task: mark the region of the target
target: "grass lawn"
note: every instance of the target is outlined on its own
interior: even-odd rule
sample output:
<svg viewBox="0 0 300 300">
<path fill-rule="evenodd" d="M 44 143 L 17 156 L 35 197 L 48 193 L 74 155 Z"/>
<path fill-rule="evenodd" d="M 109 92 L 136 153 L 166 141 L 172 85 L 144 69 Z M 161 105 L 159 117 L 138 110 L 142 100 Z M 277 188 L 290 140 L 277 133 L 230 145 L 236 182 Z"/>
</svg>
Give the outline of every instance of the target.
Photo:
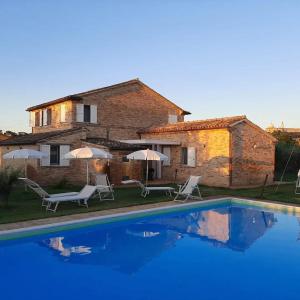
<svg viewBox="0 0 300 300">
<path fill-rule="evenodd" d="M 41 207 L 41 200 L 35 194 L 30 191 L 24 191 L 24 187 L 18 187 L 11 193 L 8 207 L 6 207 L 2 204 L 0 204 L 0 223 L 8 223 L 20 221 L 37 219 L 85 212 L 101 210 L 137 205 L 167 201 L 171 200 L 170 198 L 160 193 L 154 193 L 145 198 L 140 196 L 140 190 L 136 188 L 115 188 L 115 201 L 107 201 L 101 202 L 97 199 L 93 199 L 89 201 L 89 208 L 80 207 L 73 203 L 64 203 L 60 204 L 56 213 L 46 212 L 44 208 Z M 263 199 L 283 202 L 288 203 L 300 204 L 300 195 L 296 196 L 294 193 L 294 184 L 289 184 L 285 185 L 281 185 L 276 193 L 275 190 L 275 186 L 266 187 Z M 204 197 L 211 196 L 218 196 L 222 195 L 235 196 L 254 198 L 258 198 L 261 192 L 261 188 L 243 189 L 238 189 L 234 190 L 223 188 L 216 188 L 201 186 L 201 192 Z M 74 188 L 58 189 L 51 188 L 47 189 L 50 193 L 56 193 L 79 190 L 79 187 L 72 187 Z"/>
</svg>

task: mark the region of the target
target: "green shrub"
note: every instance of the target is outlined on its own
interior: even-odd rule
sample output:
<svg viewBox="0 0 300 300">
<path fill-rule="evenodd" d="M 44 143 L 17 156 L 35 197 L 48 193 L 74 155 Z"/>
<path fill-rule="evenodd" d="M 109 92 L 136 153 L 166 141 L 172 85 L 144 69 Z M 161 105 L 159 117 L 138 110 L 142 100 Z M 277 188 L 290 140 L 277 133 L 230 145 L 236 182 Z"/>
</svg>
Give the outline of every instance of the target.
<svg viewBox="0 0 300 300">
<path fill-rule="evenodd" d="M 52 187 L 58 189 L 63 189 L 67 187 L 68 187 L 68 180 L 65 178 L 62 179 Z"/>
<path fill-rule="evenodd" d="M 10 193 L 14 184 L 17 182 L 18 178 L 20 175 L 20 170 L 11 168 L 9 167 L 7 167 L 3 169 L 0 169 L 0 200 L 6 205 L 8 205 L 8 201 Z"/>
<path fill-rule="evenodd" d="M 276 179 L 279 180 L 283 172 L 286 166 L 285 174 L 284 178 L 282 179 L 285 181 L 296 180 L 298 171 L 299 171 L 300 167 L 300 149 L 299 145 L 294 145 L 290 143 L 280 142 L 276 145 L 275 158 L 275 169 Z M 291 156 L 290 160 L 287 166 L 287 168 L 286 165 L 288 161 L 290 156 Z"/>
</svg>

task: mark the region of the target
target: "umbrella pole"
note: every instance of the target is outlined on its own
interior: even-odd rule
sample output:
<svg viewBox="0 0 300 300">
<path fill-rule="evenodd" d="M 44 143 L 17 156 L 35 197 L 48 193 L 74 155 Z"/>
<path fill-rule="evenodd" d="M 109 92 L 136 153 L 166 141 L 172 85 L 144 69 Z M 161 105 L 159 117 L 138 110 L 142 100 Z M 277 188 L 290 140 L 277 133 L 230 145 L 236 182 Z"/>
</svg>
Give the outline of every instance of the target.
<svg viewBox="0 0 300 300">
<path fill-rule="evenodd" d="M 86 166 L 87 176 L 87 186 L 89 183 L 89 162 L 87 158 L 86 162 Z"/>
<path fill-rule="evenodd" d="M 146 188 L 148 184 L 148 168 L 149 170 L 148 163 L 148 159 L 146 159 L 147 164 L 146 171 Z"/>
</svg>

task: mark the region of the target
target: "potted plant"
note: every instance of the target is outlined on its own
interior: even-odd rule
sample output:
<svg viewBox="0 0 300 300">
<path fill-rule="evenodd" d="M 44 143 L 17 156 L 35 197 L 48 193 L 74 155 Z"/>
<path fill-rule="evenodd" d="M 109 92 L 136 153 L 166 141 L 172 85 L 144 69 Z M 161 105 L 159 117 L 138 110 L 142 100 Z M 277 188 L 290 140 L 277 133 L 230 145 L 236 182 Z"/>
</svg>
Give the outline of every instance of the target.
<svg viewBox="0 0 300 300">
<path fill-rule="evenodd" d="M 0 169 L 0 201 L 6 205 L 7 206 L 10 193 L 14 184 L 15 184 L 18 179 L 20 172 L 20 171 L 9 167 L 5 167 L 7 168 Z"/>
</svg>

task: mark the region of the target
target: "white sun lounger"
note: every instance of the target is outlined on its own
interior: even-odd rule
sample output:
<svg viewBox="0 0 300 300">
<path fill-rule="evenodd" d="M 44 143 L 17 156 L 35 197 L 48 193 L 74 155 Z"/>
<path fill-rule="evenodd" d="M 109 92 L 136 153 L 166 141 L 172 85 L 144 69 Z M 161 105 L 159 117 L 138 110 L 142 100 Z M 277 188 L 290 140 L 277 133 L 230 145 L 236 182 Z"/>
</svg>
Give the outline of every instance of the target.
<svg viewBox="0 0 300 300">
<path fill-rule="evenodd" d="M 87 201 L 97 192 L 98 187 L 96 186 L 86 185 L 80 192 L 75 195 L 70 195 L 54 197 L 47 197 L 43 198 L 43 202 L 44 201 L 47 203 L 46 208 L 47 211 L 51 211 L 56 212 L 59 203 L 64 202 L 76 202 L 80 205 L 84 205 L 84 206 L 88 207 Z"/>
<path fill-rule="evenodd" d="M 202 200 L 202 197 L 198 185 L 201 179 L 201 176 L 190 176 L 188 180 L 183 185 L 179 185 L 179 191 L 174 193 L 178 194 L 175 196 L 174 201 L 182 201 L 182 202 L 186 201 L 191 198 L 197 198 Z M 192 195 L 194 191 L 196 191 L 198 195 L 196 196 L 194 196 Z"/>
<path fill-rule="evenodd" d="M 156 187 L 152 186 L 149 187 L 144 185 L 141 181 L 133 179 L 129 180 L 127 180 L 120 182 L 123 184 L 136 184 L 141 187 L 142 191 L 141 192 L 141 196 L 145 197 L 150 194 L 151 191 L 163 191 L 167 194 L 166 195 L 172 196 L 172 192 L 174 192 L 174 188 L 171 187 L 159 186 Z"/>
<path fill-rule="evenodd" d="M 71 192 L 55 194 L 50 194 L 45 191 L 40 185 L 33 181 L 27 178 L 18 178 L 18 179 L 23 181 L 25 185 L 31 189 L 33 191 L 40 196 L 43 201 L 42 202 L 42 206 L 46 206 L 46 204 L 44 200 L 42 199 L 46 198 L 59 197 L 69 196 L 73 196 L 78 194 L 78 192 Z"/>
<path fill-rule="evenodd" d="M 98 194 L 99 192 L 100 201 L 109 200 L 114 200 L 114 195 L 113 184 L 110 184 L 107 174 L 97 174 L 96 177 L 96 184 L 98 188 L 97 187 Z"/>
</svg>

